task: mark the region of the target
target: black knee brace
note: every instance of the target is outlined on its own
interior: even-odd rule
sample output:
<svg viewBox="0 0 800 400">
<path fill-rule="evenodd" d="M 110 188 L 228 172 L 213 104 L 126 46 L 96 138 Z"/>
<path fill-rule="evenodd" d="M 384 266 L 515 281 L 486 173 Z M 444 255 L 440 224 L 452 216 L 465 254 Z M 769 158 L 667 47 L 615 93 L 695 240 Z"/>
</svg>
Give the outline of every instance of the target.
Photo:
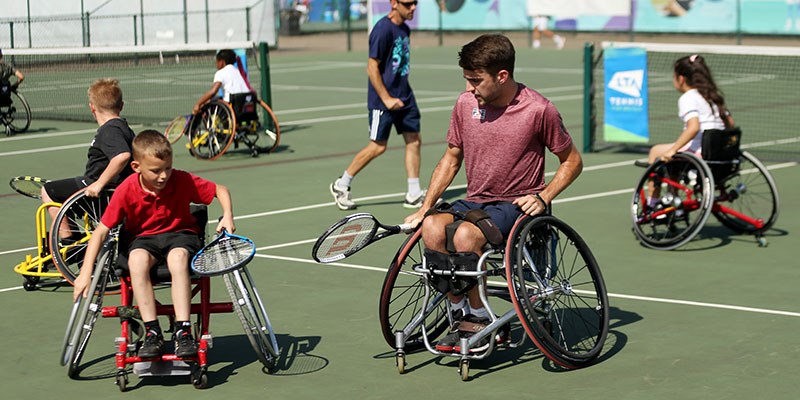
<svg viewBox="0 0 800 400">
<path fill-rule="evenodd" d="M 485 211 L 478 209 L 474 209 L 467 212 L 465 216 L 465 220 L 474 224 L 478 227 L 486 238 L 489 244 L 495 247 L 503 245 L 503 236 L 499 229 L 491 219 L 489 215 Z"/>
</svg>

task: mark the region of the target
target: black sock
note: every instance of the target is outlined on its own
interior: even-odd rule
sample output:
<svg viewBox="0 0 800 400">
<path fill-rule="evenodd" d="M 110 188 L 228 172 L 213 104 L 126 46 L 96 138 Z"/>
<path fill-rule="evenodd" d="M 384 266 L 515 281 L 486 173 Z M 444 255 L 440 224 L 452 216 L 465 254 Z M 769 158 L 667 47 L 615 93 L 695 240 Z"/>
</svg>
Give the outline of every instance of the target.
<svg viewBox="0 0 800 400">
<path fill-rule="evenodd" d="M 145 330 L 148 334 L 152 331 L 153 332 L 158 335 L 162 335 L 161 329 L 158 320 L 152 320 L 154 321 L 150 321 L 144 322 Z"/>
<path fill-rule="evenodd" d="M 191 333 L 191 322 L 189 321 L 176 321 L 175 324 L 178 331 L 182 331 L 184 332 Z"/>
</svg>

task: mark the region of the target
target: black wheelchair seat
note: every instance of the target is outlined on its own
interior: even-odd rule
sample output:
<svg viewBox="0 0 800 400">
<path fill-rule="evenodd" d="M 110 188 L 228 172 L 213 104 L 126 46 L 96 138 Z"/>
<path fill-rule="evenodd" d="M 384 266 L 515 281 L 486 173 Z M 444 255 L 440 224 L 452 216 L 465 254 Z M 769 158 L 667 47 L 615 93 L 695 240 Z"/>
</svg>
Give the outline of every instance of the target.
<svg viewBox="0 0 800 400">
<path fill-rule="evenodd" d="M 702 159 L 709 165 L 715 182 L 720 183 L 737 171 L 739 165 L 738 161 L 741 156 L 740 143 L 742 134 L 741 129 L 736 127 L 719 130 L 715 129 L 703 131 L 702 148 Z"/>
<path fill-rule="evenodd" d="M 12 90 L 12 86 L 9 82 L 0 83 L 0 107 L 6 107 L 12 104 L 11 94 Z"/>
<path fill-rule="evenodd" d="M 246 122 L 254 121 L 258 121 L 258 98 L 255 92 L 246 93 L 230 94 L 230 103 L 236 117 L 237 123 L 238 125 L 242 125 Z"/>
</svg>

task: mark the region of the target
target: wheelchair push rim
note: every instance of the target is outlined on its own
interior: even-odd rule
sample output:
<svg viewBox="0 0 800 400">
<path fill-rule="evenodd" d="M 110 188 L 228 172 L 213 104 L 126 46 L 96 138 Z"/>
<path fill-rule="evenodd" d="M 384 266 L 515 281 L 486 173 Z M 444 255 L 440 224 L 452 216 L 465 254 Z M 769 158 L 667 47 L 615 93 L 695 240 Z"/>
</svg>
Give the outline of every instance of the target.
<svg viewBox="0 0 800 400">
<path fill-rule="evenodd" d="M 711 213 L 713 194 L 714 180 L 708 165 L 692 153 L 678 153 L 668 162 L 657 161 L 648 167 L 634 190 L 631 205 L 632 229 L 638 240 L 646 247 L 659 250 L 672 250 L 692 240 L 703 227 Z M 650 190 L 658 200 L 654 205 L 649 203 Z"/>
<path fill-rule="evenodd" d="M 564 222 L 552 216 L 525 217 L 520 219 L 512 230 L 506 249 L 506 271 L 512 303 L 526 333 L 545 356 L 560 366 L 571 369 L 585 367 L 595 362 L 602 351 L 609 329 L 609 305 L 604 281 L 598 265 L 587 245 L 577 233 Z"/>
</svg>

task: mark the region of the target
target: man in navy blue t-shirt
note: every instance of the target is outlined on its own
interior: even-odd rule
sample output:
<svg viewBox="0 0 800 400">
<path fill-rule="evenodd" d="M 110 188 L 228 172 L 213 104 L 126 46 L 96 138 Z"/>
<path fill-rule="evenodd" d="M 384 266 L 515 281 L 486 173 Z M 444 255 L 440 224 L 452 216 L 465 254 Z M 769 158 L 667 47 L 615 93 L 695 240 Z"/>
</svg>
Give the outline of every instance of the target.
<svg viewBox="0 0 800 400">
<path fill-rule="evenodd" d="M 402 134 L 406 144 L 405 159 L 408 182 L 408 188 L 403 206 L 407 208 L 420 208 L 426 192 L 421 189 L 419 180 L 420 158 L 420 113 L 412 90 L 408 81 L 410 66 L 410 29 L 405 22 L 412 19 L 417 5 L 417 0 L 391 0 L 392 11 L 375 24 L 369 36 L 369 57 L 367 70 L 369 79 L 368 92 L 369 126 L 370 142 L 356 155 L 342 175 L 330 185 L 330 191 L 340 209 L 347 210 L 356 208 L 356 204 L 351 200 L 350 186 L 353 179 L 368 163 L 383 153 L 386 149 L 392 126 L 396 128 L 398 134 Z"/>
</svg>

